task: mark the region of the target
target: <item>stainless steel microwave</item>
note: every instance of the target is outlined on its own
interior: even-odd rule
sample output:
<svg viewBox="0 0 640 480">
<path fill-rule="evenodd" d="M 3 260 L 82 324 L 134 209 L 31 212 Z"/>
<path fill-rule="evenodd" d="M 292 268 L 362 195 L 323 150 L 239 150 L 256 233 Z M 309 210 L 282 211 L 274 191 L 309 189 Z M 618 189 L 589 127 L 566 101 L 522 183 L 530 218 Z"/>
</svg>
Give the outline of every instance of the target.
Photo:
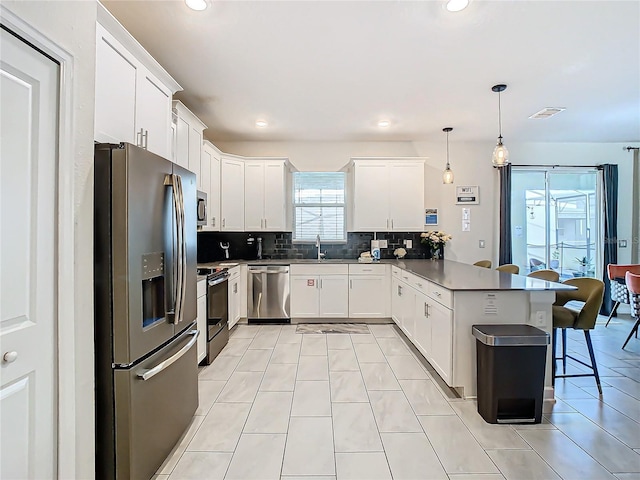
<svg viewBox="0 0 640 480">
<path fill-rule="evenodd" d="M 197 191 L 197 226 L 207 226 L 207 193 L 202 191 Z"/>
</svg>

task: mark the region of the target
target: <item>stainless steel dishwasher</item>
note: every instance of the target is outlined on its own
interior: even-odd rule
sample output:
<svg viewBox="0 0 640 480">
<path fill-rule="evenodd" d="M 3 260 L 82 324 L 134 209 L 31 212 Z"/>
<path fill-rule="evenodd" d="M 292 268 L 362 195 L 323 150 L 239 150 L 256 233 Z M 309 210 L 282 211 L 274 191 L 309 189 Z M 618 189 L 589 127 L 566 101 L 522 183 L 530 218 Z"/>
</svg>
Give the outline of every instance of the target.
<svg viewBox="0 0 640 480">
<path fill-rule="evenodd" d="M 290 314 L 289 265 L 248 265 L 248 304 L 247 315 L 249 323 L 269 322 L 276 323 L 290 323 Z"/>
</svg>

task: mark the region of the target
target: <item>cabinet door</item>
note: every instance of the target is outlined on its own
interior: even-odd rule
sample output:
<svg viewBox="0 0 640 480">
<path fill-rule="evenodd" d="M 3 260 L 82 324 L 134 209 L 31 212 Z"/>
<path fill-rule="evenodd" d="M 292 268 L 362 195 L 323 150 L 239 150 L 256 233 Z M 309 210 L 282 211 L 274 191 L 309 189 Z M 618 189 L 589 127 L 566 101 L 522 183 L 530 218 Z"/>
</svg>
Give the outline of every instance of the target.
<svg viewBox="0 0 640 480">
<path fill-rule="evenodd" d="M 220 188 L 221 184 L 220 180 L 221 170 L 221 161 L 219 153 L 215 150 L 211 148 L 210 153 L 210 159 L 211 163 L 210 168 L 210 185 L 207 203 L 209 211 L 209 221 L 208 223 L 210 228 L 217 231 L 220 230 L 221 221 L 220 220 L 221 191 Z"/>
<path fill-rule="evenodd" d="M 94 139 L 99 142 L 107 142 L 111 143 L 126 142 L 136 144 L 135 133 L 135 121 L 136 87 L 138 71 L 137 63 L 132 55 L 99 24 L 96 24 L 96 63 Z"/>
<path fill-rule="evenodd" d="M 197 327 L 199 331 L 199 335 L 197 341 L 197 352 L 198 364 L 206 357 L 207 317 L 207 298 L 205 294 L 197 299 Z"/>
<path fill-rule="evenodd" d="M 452 333 L 452 311 L 432 300 L 429 304 L 429 318 L 431 321 L 431 352 L 430 363 L 446 383 L 451 386 L 452 374 L 452 346 L 453 340 Z"/>
<path fill-rule="evenodd" d="M 353 275 L 349 277 L 349 317 L 354 318 L 385 318 L 386 302 L 388 291 L 386 287 L 386 281 L 385 276 L 371 275 Z"/>
<path fill-rule="evenodd" d="M 244 162 L 223 157 L 221 171 L 221 215 L 222 219 L 221 230 L 226 231 L 244 231 Z"/>
<path fill-rule="evenodd" d="M 228 328 L 231 329 L 239 321 L 240 317 L 240 311 L 241 307 L 240 303 L 241 299 L 240 292 L 240 281 L 239 277 L 230 281 L 229 285 L 228 298 Z"/>
<path fill-rule="evenodd" d="M 244 226 L 247 231 L 261 231 L 264 227 L 264 192 L 265 188 L 264 165 L 262 162 L 245 162 L 245 197 L 244 202 L 245 206 L 244 217 Z"/>
<path fill-rule="evenodd" d="M 409 339 L 410 338 L 414 342 L 415 332 L 415 326 L 416 322 L 415 313 L 416 291 L 406 284 L 400 283 L 401 288 L 400 293 L 401 327 Z"/>
<path fill-rule="evenodd" d="M 140 137 L 141 145 L 150 151 L 166 158 L 170 158 L 171 112 L 171 92 L 146 70 L 140 68 L 138 77 L 136 97 L 136 135 Z"/>
<path fill-rule="evenodd" d="M 290 276 L 290 299 L 291 317 L 306 318 L 315 318 L 319 316 L 319 298 L 320 294 L 319 289 L 318 277 L 314 276 Z"/>
<path fill-rule="evenodd" d="M 189 140 L 190 126 L 186 120 L 178 116 L 176 126 L 176 132 L 175 159 L 175 163 L 187 169 L 189 168 Z"/>
<path fill-rule="evenodd" d="M 389 203 L 390 229 L 394 231 L 422 231 L 424 224 L 424 162 L 398 162 L 390 164 L 388 173 L 389 185 Z"/>
<path fill-rule="evenodd" d="M 320 285 L 320 298 L 319 309 L 320 317 L 348 318 L 349 298 L 348 275 L 323 275 L 319 277 Z"/>
<path fill-rule="evenodd" d="M 415 311 L 415 327 L 414 344 L 427 360 L 429 360 L 431 356 L 431 321 L 429 317 L 429 303 L 430 299 L 424 294 L 416 294 Z"/>
<path fill-rule="evenodd" d="M 211 186 L 211 164 L 212 160 L 211 155 L 211 150 L 203 144 L 201 159 L 200 175 L 198 177 L 198 189 L 205 192 L 207 195 L 207 209 L 210 209 Z M 207 211 L 207 226 L 209 226 L 209 211 Z"/>
<path fill-rule="evenodd" d="M 264 225 L 263 229 L 267 231 L 286 231 L 291 229 L 286 227 L 286 197 L 285 174 L 285 165 L 282 160 L 277 162 L 266 162 L 264 166 Z"/>
<path fill-rule="evenodd" d="M 354 173 L 353 224 L 354 231 L 389 231 L 389 198 L 387 166 L 381 162 L 373 163 L 356 163 Z"/>
<path fill-rule="evenodd" d="M 392 318 L 397 325 L 401 327 L 401 295 L 400 282 L 396 278 L 392 278 L 391 285 L 392 290 L 391 301 L 391 314 Z"/>
<path fill-rule="evenodd" d="M 189 153 L 188 158 L 189 164 L 188 169 L 196 174 L 198 180 L 198 184 L 200 187 L 201 167 L 201 156 L 203 144 L 202 129 L 197 125 L 190 125 L 189 136 Z"/>
</svg>

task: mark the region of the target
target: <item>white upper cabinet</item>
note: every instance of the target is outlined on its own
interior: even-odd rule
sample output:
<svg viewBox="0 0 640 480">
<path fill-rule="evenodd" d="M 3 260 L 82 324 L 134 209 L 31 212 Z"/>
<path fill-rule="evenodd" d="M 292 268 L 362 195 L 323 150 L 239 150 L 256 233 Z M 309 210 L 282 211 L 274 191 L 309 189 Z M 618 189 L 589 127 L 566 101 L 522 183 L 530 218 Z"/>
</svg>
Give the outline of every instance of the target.
<svg viewBox="0 0 640 480">
<path fill-rule="evenodd" d="M 210 142 L 205 140 L 202 151 L 201 172 L 203 183 L 201 190 L 207 193 L 207 225 L 202 227 L 203 230 L 216 231 L 220 231 L 220 172 L 221 154 L 217 148 Z"/>
<path fill-rule="evenodd" d="M 221 159 L 221 186 L 220 190 L 221 194 L 221 221 L 220 230 L 225 231 L 244 231 L 245 197 L 245 184 L 244 180 L 245 172 L 245 165 L 244 161 L 224 154 Z"/>
<path fill-rule="evenodd" d="M 355 159 L 354 165 L 353 219 L 352 226 L 352 231 L 422 231 L 424 226 L 424 161 L 419 159 Z"/>
<path fill-rule="evenodd" d="M 284 231 L 286 227 L 286 192 L 285 188 L 286 160 L 247 160 L 245 164 L 245 209 L 244 226 L 246 231 Z"/>
<path fill-rule="evenodd" d="M 171 157 L 171 101 L 173 93 L 181 89 L 180 85 L 168 74 L 102 5 L 98 3 L 98 23 L 96 27 L 96 83 L 94 137 L 96 141 L 109 143 L 130 142 L 167 158 Z"/>
<path fill-rule="evenodd" d="M 173 148 L 174 156 L 173 161 L 196 174 L 198 181 L 198 189 L 203 191 L 207 182 L 201 174 L 202 150 L 203 152 L 203 131 L 208 127 L 183 104 L 179 101 L 173 101 L 173 108 L 175 127 L 176 132 L 174 138 L 175 144 Z"/>
</svg>

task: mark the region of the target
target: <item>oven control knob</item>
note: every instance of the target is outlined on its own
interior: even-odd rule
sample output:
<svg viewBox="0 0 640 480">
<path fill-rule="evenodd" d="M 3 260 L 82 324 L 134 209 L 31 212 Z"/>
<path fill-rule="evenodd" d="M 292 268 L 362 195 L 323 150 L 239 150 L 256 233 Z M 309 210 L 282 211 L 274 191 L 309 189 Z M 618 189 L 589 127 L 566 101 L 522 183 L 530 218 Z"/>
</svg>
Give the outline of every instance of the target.
<svg viewBox="0 0 640 480">
<path fill-rule="evenodd" d="M 15 351 L 12 351 L 4 353 L 3 358 L 3 359 L 6 363 L 10 363 L 14 362 L 17 358 L 18 357 L 18 353 Z"/>
</svg>

